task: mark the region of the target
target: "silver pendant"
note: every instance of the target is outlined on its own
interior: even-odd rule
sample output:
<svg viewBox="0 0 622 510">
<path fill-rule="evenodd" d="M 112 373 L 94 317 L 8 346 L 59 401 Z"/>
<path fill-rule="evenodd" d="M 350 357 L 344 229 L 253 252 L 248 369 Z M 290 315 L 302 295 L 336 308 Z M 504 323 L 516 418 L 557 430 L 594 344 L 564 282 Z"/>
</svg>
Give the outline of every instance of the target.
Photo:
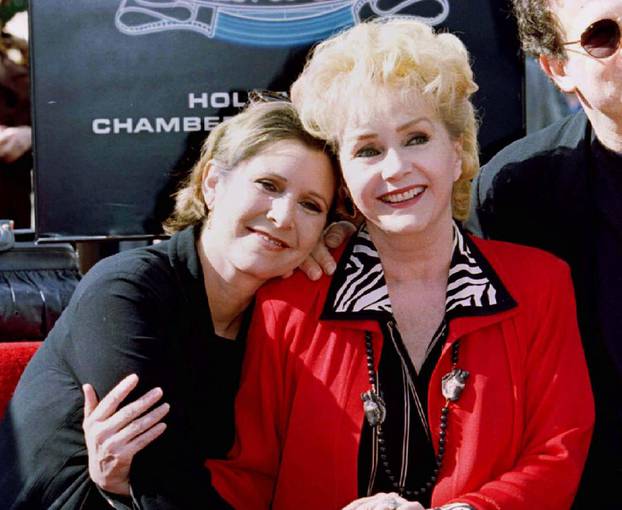
<svg viewBox="0 0 622 510">
<path fill-rule="evenodd" d="M 376 427 L 384 422 L 386 415 L 386 406 L 382 398 L 373 390 L 369 390 L 361 394 L 361 399 L 363 402 L 363 407 L 365 415 L 371 427 Z"/>
<path fill-rule="evenodd" d="M 442 377 L 442 394 L 445 399 L 449 401 L 457 401 L 465 387 L 466 381 L 469 375 L 468 371 L 455 368 L 453 370 Z"/>
</svg>

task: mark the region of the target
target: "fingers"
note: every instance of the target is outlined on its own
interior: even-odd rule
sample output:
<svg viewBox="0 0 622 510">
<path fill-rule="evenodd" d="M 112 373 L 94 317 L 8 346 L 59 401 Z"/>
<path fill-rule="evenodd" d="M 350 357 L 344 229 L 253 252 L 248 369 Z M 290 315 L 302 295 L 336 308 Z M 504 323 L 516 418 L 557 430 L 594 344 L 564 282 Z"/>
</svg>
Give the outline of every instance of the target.
<svg viewBox="0 0 622 510">
<path fill-rule="evenodd" d="M 96 450 L 89 449 L 89 475 L 96 484 L 105 490 L 115 494 L 130 495 L 129 484 L 129 471 L 135 455 L 161 436 L 167 427 L 165 423 L 157 423 L 152 427 L 125 444 L 120 444 L 115 447 L 105 444 Z"/>
<path fill-rule="evenodd" d="M 116 487 L 125 487 L 130 467 L 135 455 L 161 436 L 168 426 L 160 420 L 169 412 L 169 404 L 163 404 L 143 417 L 133 422 L 119 432 L 110 437 L 95 450 L 94 456 L 97 461 L 97 469 L 90 469 L 92 479 L 93 477 L 93 470 L 100 485 L 104 484 Z M 88 455 L 91 456 L 91 450 Z"/>
<path fill-rule="evenodd" d="M 356 231 L 356 226 L 346 220 L 332 223 L 325 231 L 324 236 L 324 242 L 327 247 L 332 248 L 337 248 L 345 241 L 350 238 L 352 234 Z"/>
<path fill-rule="evenodd" d="M 322 238 L 316 245 L 309 257 L 308 256 L 299 267 L 306 274 L 308 278 L 315 281 L 319 279 L 323 274 L 332 275 L 336 268 L 336 263 L 328 249 L 324 243 L 324 238 Z"/>
<path fill-rule="evenodd" d="M 314 249 L 311 254 L 311 256 L 314 260 L 320 267 L 320 270 L 326 274 L 331 275 L 335 271 L 336 267 L 336 263 L 334 259 L 326 246 L 323 242 L 319 242 Z"/>
<path fill-rule="evenodd" d="M 346 506 L 341 509 L 343 510 L 358 510 L 361 506 L 361 505 L 365 503 L 371 499 L 371 497 L 367 497 L 365 498 L 361 498 L 353 501 L 349 504 Z"/>
<path fill-rule="evenodd" d="M 92 413 L 91 418 L 94 420 L 99 420 L 106 419 L 115 412 L 121 403 L 138 384 L 138 376 L 135 374 L 131 374 L 119 382 L 100 402 Z"/>
<path fill-rule="evenodd" d="M 95 392 L 93 388 L 90 384 L 86 384 L 82 386 L 84 397 L 84 419 L 88 418 L 96 407 L 98 403 L 98 400 Z"/>
<path fill-rule="evenodd" d="M 418 507 L 408 507 L 404 508 L 404 505 L 410 503 L 405 499 L 403 498 L 393 491 L 392 493 L 377 493 L 372 496 L 358 499 L 354 501 L 342 509 L 345 510 L 395 510 L 399 508 L 399 510 L 419 510 Z"/>
<path fill-rule="evenodd" d="M 134 401 L 126 405 L 112 415 L 101 421 L 101 432 L 104 434 L 111 434 L 118 431 L 134 422 L 157 402 L 160 400 L 163 394 L 162 389 L 158 387 L 149 391 Z"/>
<path fill-rule="evenodd" d="M 398 507 L 398 510 L 425 510 L 424 506 L 417 502 L 406 502 Z"/>
<path fill-rule="evenodd" d="M 385 493 L 379 493 L 372 496 L 357 499 L 342 509 L 343 510 L 362 510 L 375 501 L 377 501 L 380 496 L 385 498 L 389 496 Z"/>
<path fill-rule="evenodd" d="M 322 275 L 322 269 L 316 261 L 309 255 L 302 263 L 298 268 L 303 271 L 307 276 L 310 280 L 315 281 L 319 279 Z"/>
<path fill-rule="evenodd" d="M 162 396 L 161 388 L 155 388 L 136 400 L 125 406 L 111 416 L 98 421 L 92 419 L 95 411 L 84 422 L 84 430 L 89 459 L 89 475 L 94 482 L 105 490 L 118 494 L 129 495 L 129 472 L 134 456 L 163 434 L 167 427 L 161 420 L 166 416 L 170 409 L 169 403 L 164 403 L 146 413 L 142 414 Z M 85 387 L 85 393 L 90 391 Z"/>
<path fill-rule="evenodd" d="M 167 426 L 166 423 L 160 422 L 162 423 L 158 423 L 148 430 L 135 438 L 127 445 L 127 454 L 133 458 L 137 453 L 145 448 L 161 435 L 165 431 Z"/>
<path fill-rule="evenodd" d="M 323 274 L 332 275 L 336 268 L 336 263 L 328 248 L 336 248 L 349 238 L 356 229 L 354 225 L 346 221 L 342 221 L 331 224 L 326 230 L 323 237 L 320 239 L 310 255 L 300 264 L 299 268 L 306 274 L 309 279 L 314 281 L 319 279 Z M 285 278 L 291 275 L 284 275 Z"/>
<path fill-rule="evenodd" d="M 160 436 L 165 430 L 167 425 L 160 421 L 168 412 L 170 408 L 168 404 L 163 404 L 143 417 L 134 421 L 120 431 L 112 435 L 107 439 L 97 448 L 96 456 L 104 462 L 108 461 L 117 465 L 124 466 L 129 466 L 136 454 Z"/>
<path fill-rule="evenodd" d="M 164 403 L 139 418 L 134 419 L 118 431 L 115 435 L 110 438 L 107 442 L 111 450 L 114 450 L 121 445 L 129 444 L 134 438 L 142 434 L 152 428 L 164 418 L 170 409 L 169 403 Z"/>
<path fill-rule="evenodd" d="M 323 274 L 332 275 L 336 268 L 336 262 L 328 248 L 335 248 L 339 246 L 352 235 L 356 228 L 353 224 L 343 221 L 331 224 L 326 230 L 324 235 L 317 244 L 310 255 L 299 267 L 307 276 L 311 280 L 318 280 Z"/>
</svg>

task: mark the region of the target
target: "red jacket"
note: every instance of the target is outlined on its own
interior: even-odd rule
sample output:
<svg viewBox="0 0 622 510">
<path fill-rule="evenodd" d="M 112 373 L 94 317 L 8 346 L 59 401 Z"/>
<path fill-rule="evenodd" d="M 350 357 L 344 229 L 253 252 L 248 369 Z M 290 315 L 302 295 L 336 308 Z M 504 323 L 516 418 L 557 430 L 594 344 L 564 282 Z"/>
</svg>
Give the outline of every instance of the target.
<svg viewBox="0 0 622 510">
<path fill-rule="evenodd" d="M 435 449 L 438 445 L 440 410 L 445 402 L 440 391 L 442 376 L 450 370 L 450 345 L 461 338 L 460 366 L 471 373 L 460 401 L 451 404 L 445 459 L 432 498 L 433 507 L 453 501 L 467 502 L 478 510 L 562 510 L 570 507 L 583 466 L 593 426 L 593 401 L 576 322 L 573 290 L 566 264 L 539 250 L 499 242 L 474 240 L 518 305 L 513 309 L 492 315 L 456 318 L 449 323 L 449 336 L 429 384 L 428 413 Z M 364 331 L 372 331 L 375 352 L 381 352 L 382 334 L 376 321 L 319 321 L 330 283 L 328 276 L 314 283 L 299 273 L 292 278 L 267 285 L 259 293 L 248 342 L 240 392 L 236 404 L 237 439 L 228 461 L 209 461 L 215 487 L 238 510 L 337 510 L 357 498 L 357 461 L 363 416 L 360 394 L 369 389 L 365 351 Z"/>
</svg>

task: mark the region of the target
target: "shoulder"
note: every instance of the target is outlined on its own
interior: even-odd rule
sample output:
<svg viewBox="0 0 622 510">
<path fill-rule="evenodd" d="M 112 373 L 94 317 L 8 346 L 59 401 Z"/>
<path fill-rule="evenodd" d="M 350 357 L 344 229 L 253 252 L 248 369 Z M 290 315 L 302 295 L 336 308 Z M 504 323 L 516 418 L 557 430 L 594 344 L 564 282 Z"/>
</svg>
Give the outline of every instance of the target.
<svg viewBox="0 0 622 510">
<path fill-rule="evenodd" d="M 297 269 L 291 277 L 283 279 L 279 278 L 274 279 L 264 285 L 258 293 L 258 299 L 265 301 L 270 300 L 277 302 L 285 300 L 300 307 L 309 307 L 319 299 L 325 299 L 332 281 L 332 276 L 323 275 L 319 280 L 314 281 L 310 279 L 301 270 Z M 344 242 L 338 248 L 331 250 L 331 254 L 338 265 L 350 242 Z"/>
<path fill-rule="evenodd" d="M 332 276 L 323 275 L 318 281 L 311 281 L 301 270 L 296 270 L 291 277 L 284 279 L 277 278 L 265 284 L 258 292 L 256 298 L 256 306 L 277 316 L 281 315 L 289 320 L 296 317 L 301 320 L 309 320 L 317 322 L 322 313 L 332 281 Z M 348 243 L 344 244 L 331 252 L 336 262 L 340 260 L 347 247 Z"/>
<path fill-rule="evenodd" d="M 497 153 L 483 168 L 487 171 L 501 167 L 507 164 L 530 160 L 530 158 L 558 154 L 560 149 L 576 149 L 585 138 L 588 121 L 585 113 L 581 111 L 573 115 L 564 118 L 544 128 L 515 141 Z"/>
<path fill-rule="evenodd" d="M 108 257 L 100 261 L 87 272 L 79 284 L 74 294 L 74 299 L 78 300 L 91 293 L 96 293 L 101 296 L 113 296 L 118 292 L 126 293 L 129 299 L 133 291 L 146 296 L 152 293 L 158 294 L 162 290 L 174 283 L 174 273 L 167 256 L 166 241 L 160 245 L 128 250 Z"/>
<path fill-rule="evenodd" d="M 568 235 L 574 235 L 569 229 L 584 219 L 587 206 L 585 190 L 588 178 L 587 165 L 591 141 L 590 128 L 585 114 L 580 112 L 514 143 L 504 149 L 482 168 L 473 185 L 473 195 L 472 212 L 480 231 L 487 237 L 509 240 L 545 247 L 559 253 Z M 568 216 L 568 207 L 572 212 L 572 220 Z"/>
<path fill-rule="evenodd" d="M 91 268 L 79 283 L 70 301 L 50 335 L 58 339 L 71 338 L 73 343 L 91 349 L 98 344 L 103 353 L 112 345 L 125 345 L 146 347 L 158 345 L 160 339 L 168 338 L 176 326 L 181 336 L 179 326 L 186 326 L 183 320 L 187 315 L 185 311 L 185 291 L 171 262 L 168 253 L 169 243 L 166 241 L 157 245 L 124 251 L 104 259 Z M 142 341 L 149 338 L 158 339 L 158 342 Z"/>
<path fill-rule="evenodd" d="M 556 179 L 568 172 L 572 173 L 578 168 L 582 167 L 583 155 L 587 149 L 584 144 L 589 143 L 589 128 L 587 118 L 583 112 L 579 112 L 516 141 L 504 148 L 482 167 L 476 179 L 478 199 L 483 200 L 489 190 L 496 189 L 506 183 L 514 187 L 523 182 L 532 185 L 536 182 L 546 182 L 551 179 Z"/>
<path fill-rule="evenodd" d="M 519 301 L 528 296 L 540 295 L 558 289 L 567 288 L 570 282 L 570 270 L 566 263 L 554 255 L 541 249 L 503 241 L 484 240 L 474 236 L 470 236 L 471 239 L 487 260 L 513 297 Z"/>
<path fill-rule="evenodd" d="M 276 279 L 267 283 L 258 291 L 256 301 L 257 305 L 269 308 L 276 313 L 282 312 L 306 315 L 312 313 L 316 318 L 320 316 L 332 277 L 324 275 L 319 281 L 312 281 L 299 269 L 291 277 L 284 279 Z"/>
</svg>

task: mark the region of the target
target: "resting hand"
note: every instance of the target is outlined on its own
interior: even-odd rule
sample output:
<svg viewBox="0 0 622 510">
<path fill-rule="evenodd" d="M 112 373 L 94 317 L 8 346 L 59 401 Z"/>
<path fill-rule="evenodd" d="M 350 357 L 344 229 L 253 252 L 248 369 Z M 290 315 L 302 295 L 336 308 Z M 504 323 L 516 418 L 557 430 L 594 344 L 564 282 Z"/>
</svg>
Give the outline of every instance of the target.
<svg viewBox="0 0 622 510">
<path fill-rule="evenodd" d="M 119 405 L 137 385 L 138 377 L 133 374 L 124 379 L 107 394 L 99 403 L 93 387 L 88 384 L 83 385 L 84 399 L 84 415 L 83 426 L 89 461 L 89 473 L 92 480 L 105 491 L 126 496 L 130 495 L 129 477 L 130 467 L 134 456 L 163 433 L 167 425 L 159 421 L 169 412 L 169 405 L 165 403 L 143 415 L 149 409 L 162 397 L 162 389 L 154 388 L 139 398 L 117 411 Z"/>
<path fill-rule="evenodd" d="M 378 493 L 373 496 L 357 499 L 342 509 L 345 510 L 425 510 L 423 506 L 417 502 L 410 502 L 400 496 L 396 493 Z"/>
<path fill-rule="evenodd" d="M 18 159 L 31 148 L 32 143 L 31 136 L 31 128 L 28 126 L 20 126 L 18 127 L 0 127 L 0 159 L 6 163 L 12 163 Z"/>
<path fill-rule="evenodd" d="M 331 248 L 336 248 L 348 239 L 355 232 L 356 228 L 352 223 L 345 221 L 341 221 L 333 223 L 327 227 L 322 237 L 310 255 L 303 261 L 299 267 L 307 276 L 310 280 L 317 280 L 324 274 L 331 275 L 336 267 L 336 263 L 328 249 Z M 290 277 L 293 271 L 283 276 Z"/>
</svg>

